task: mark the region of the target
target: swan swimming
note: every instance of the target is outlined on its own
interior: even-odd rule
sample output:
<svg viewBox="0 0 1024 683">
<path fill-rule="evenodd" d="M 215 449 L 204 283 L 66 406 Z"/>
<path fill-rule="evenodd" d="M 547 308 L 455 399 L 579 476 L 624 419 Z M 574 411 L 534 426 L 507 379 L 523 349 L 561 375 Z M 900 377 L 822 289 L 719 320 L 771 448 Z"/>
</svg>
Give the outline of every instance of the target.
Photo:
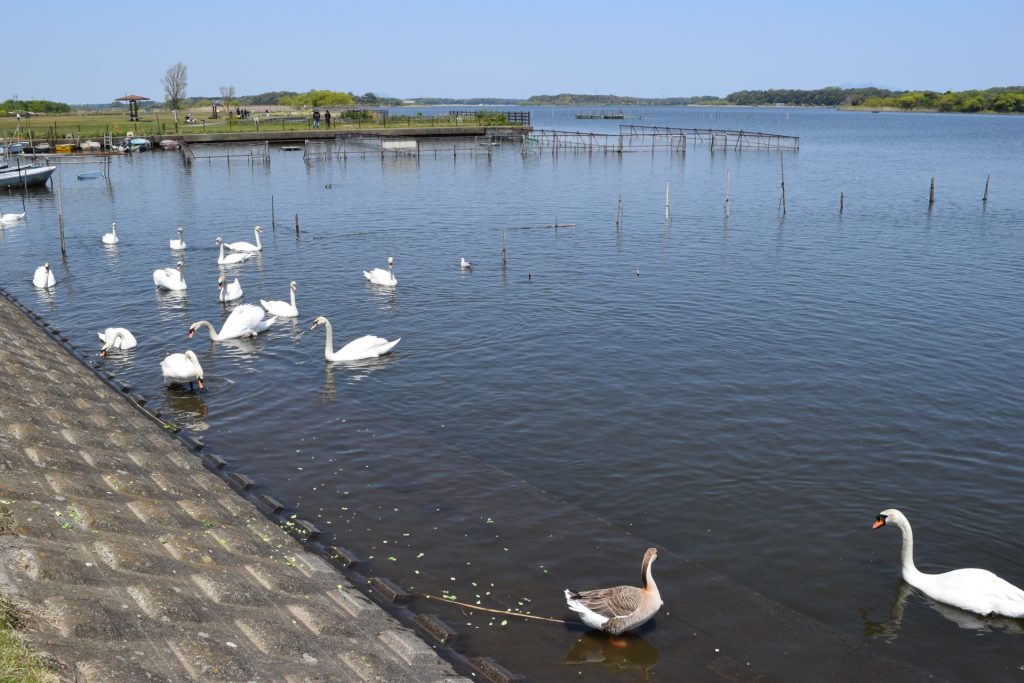
<svg viewBox="0 0 1024 683">
<path fill-rule="evenodd" d="M 389 352 L 400 342 L 401 338 L 390 341 L 380 337 L 368 335 L 355 339 L 336 351 L 332 351 L 333 339 L 332 328 L 328 318 L 319 315 L 313 322 L 310 330 L 314 330 L 323 324 L 326 331 L 325 358 L 329 361 L 353 361 L 379 357 Z"/>
<path fill-rule="evenodd" d="M 154 271 L 153 276 L 154 284 L 161 289 L 176 291 L 187 290 L 187 284 L 184 279 L 182 271 L 184 263 L 180 260 L 175 268 L 165 268 Z"/>
<path fill-rule="evenodd" d="M 218 236 L 214 242 L 220 246 L 220 254 L 218 258 L 218 265 L 230 265 L 244 262 L 253 257 L 253 253 L 233 253 L 225 255 L 223 238 Z"/>
<path fill-rule="evenodd" d="M 161 363 L 161 369 L 164 379 L 169 385 L 182 384 L 189 384 L 190 389 L 193 382 L 197 382 L 200 390 L 204 389 L 203 380 L 203 370 L 195 353 L 191 349 L 183 353 L 169 354 Z"/>
<path fill-rule="evenodd" d="M 112 222 L 111 232 L 105 233 L 102 237 L 102 242 L 109 245 L 116 244 L 120 241 L 119 240 L 116 232 L 117 222 Z"/>
<path fill-rule="evenodd" d="M 369 282 L 382 286 L 393 287 L 397 285 L 397 280 L 393 275 L 392 269 L 394 261 L 393 257 L 387 257 L 388 266 L 387 270 L 380 268 L 374 268 L 371 272 L 363 271 L 364 275 Z"/>
<path fill-rule="evenodd" d="M 169 240 L 169 245 L 172 250 L 186 250 L 186 244 L 183 238 L 183 227 L 179 226 L 177 229 L 177 238 Z"/>
<path fill-rule="evenodd" d="M 0 224 L 8 224 L 18 222 L 24 220 L 26 215 L 25 211 L 20 213 L 10 213 L 0 214 Z"/>
<path fill-rule="evenodd" d="M 133 348 L 137 345 L 137 341 L 133 334 L 125 328 L 116 327 L 109 327 L 103 332 L 96 333 L 103 344 L 99 353 L 100 356 L 106 356 L 107 352 L 112 348 L 125 350 Z"/>
<path fill-rule="evenodd" d="M 254 229 L 255 240 L 256 244 L 254 245 L 247 242 L 241 242 L 227 243 L 226 245 L 228 249 L 238 252 L 258 252 L 262 250 L 262 246 L 260 240 L 260 235 L 262 232 L 262 228 L 257 224 Z"/>
<path fill-rule="evenodd" d="M 291 300 L 290 304 L 286 302 L 277 300 L 270 301 L 264 300 L 260 300 L 262 306 L 272 315 L 279 317 L 298 317 L 298 313 L 295 301 L 295 294 L 297 286 L 295 281 L 291 281 L 289 287 Z"/>
<path fill-rule="evenodd" d="M 232 283 L 226 283 L 226 278 L 223 274 L 218 277 L 218 300 L 222 302 L 228 302 L 236 300 L 243 296 L 243 292 L 239 281 L 236 277 Z"/>
<path fill-rule="evenodd" d="M 33 284 L 36 288 L 47 288 L 55 286 L 55 278 L 49 266 L 48 261 L 34 271 Z"/>
<path fill-rule="evenodd" d="M 215 341 L 244 337 L 254 337 L 259 333 L 264 331 L 276 322 L 276 316 L 264 320 L 265 314 L 263 309 L 252 304 L 242 304 L 233 310 L 218 333 L 209 321 L 203 320 L 192 323 L 189 329 L 188 335 L 191 339 L 200 327 L 205 325 L 208 329 L 211 339 Z"/>
<path fill-rule="evenodd" d="M 997 615 L 1015 618 L 1024 618 L 1024 591 L 987 570 L 975 568 L 965 568 L 938 574 L 927 574 L 918 570 L 913 561 L 913 537 L 910 523 L 898 509 L 887 509 L 878 514 L 871 528 L 876 529 L 892 524 L 902 531 L 902 575 L 904 580 L 934 600 L 968 611 L 984 615 Z"/>
</svg>

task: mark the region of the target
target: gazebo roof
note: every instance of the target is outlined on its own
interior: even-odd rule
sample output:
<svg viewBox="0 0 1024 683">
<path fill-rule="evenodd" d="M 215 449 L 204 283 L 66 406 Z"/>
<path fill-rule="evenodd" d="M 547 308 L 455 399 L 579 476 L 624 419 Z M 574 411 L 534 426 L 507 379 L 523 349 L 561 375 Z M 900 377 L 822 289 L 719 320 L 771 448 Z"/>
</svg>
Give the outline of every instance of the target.
<svg viewBox="0 0 1024 683">
<path fill-rule="evenodd" d="M 115 99 L 114 101 L 140 101 L 149 100 L 150 98 L 142 96 L 131 94 L 133 95 L 126 95 Z"/>
</svg>

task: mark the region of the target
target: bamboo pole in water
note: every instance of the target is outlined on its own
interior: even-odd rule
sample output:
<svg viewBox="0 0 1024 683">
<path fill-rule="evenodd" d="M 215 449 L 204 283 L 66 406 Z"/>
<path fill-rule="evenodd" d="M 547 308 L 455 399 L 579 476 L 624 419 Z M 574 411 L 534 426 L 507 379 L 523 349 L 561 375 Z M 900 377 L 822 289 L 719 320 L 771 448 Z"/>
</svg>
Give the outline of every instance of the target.
<svg viewBox="0 0 1024 683">
<path fill-rule="evenodd" d="M 665 187 L 665 204 L 664 209 L 665 221 L 669 220 L 670 214 L 670 184 L 667 180 Z"/>
<path fill-rule="evenodd" d="M 989 191 L 989 187 L 990 175 L 986 176 L 986 181 L 982 201 L 983 201 L 983 205 L 987 204 Z"/>
<path fill-rule="evenodd" d="M 844 206 L 844 194 L 841 190 L 840 197 L 839 214 L 841 215 L 843 214 Z"/>
<path fill-rule="evenodd" d="M 935 201 L 934 197 L 935 191 L 935 181 L 933 176 L 930 181 L 929 202 L 929 210 L 931 209 Z"/>
<path fill-rule="evenodd" d="M 272 226 L 272 230 L 276 230 L 275 211 L 275 203 L 274 196 L 272 193 L 271 198 Z"/>
<path fill-rule="evenodd" d="M 781 186 L 781 207 L 782 215 L 785 216 L 786 212 L 786 197 L 785 192 L 784 169 L 784 158 L 780 149 L 779 156 L 780 160 Z"/>
<path fill-rule="evenodd" d="M 64 224 L 62 206 L 62 194 L 61 171 L 60 167 L 58 167 L 58 180 L 57 184 L 58 188 L 58 213 L 59 233 L 62 256 L 66 257 L 66 252 L 64 234 Z"/>
<path fill-rule="evenodd" d="M 299 235 L 300 231 L 299 215 L 296 212 L 295 217 L 295 231 L 296 235 Z"/>
<path fill-rule="evenodd" d="M 730 215 L 730 170 L 726 169 L 726 187 L 725 192 L 724 211 L 727 219 Z"/>
</svg>

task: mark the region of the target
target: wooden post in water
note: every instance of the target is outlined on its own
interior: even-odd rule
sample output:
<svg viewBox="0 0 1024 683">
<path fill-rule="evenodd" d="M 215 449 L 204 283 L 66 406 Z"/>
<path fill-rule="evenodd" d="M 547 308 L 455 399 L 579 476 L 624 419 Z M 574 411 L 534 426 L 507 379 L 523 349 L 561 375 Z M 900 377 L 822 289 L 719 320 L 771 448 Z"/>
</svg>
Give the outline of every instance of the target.
<svg viewBox="0 0 1024 683">
<path fill-rule="evenodd" d="M 58 212 L 59 232 L 61 252 L 63 257 L 67 256 L 66 252 L 64 234 L 64 226 L 62 206 L 62 194 L 61 171 L 60 167 L 58 165 L 58 180 L 57 184 L 58 188 Z"/>
<path fill-rule="evenodd" d="M 786 198 L 785 193 L 784 170 L 784 158 L 780 148 L 779 156 L 780 160 L 781 184 L 781 201 L 780 199 L 782 215 L 785 216 L 786 212 Z"/>
<path fill-rule="evenodd" d="M 989 191 L 989 187 L 990 175 L 986 175 L 986 181 L 982 200 L 983 206 L 987 205 Z"/>
<path fill-rule="evenodd" d="M 726 174 L 726 184 L 725 195 L 724 208 L 725 216 L 727 219 L 730 215 L 730 171 L 731 170 L 727 169 Z"/>
<path fill-rule="evenodd" d="M 506 231 L 502 228 L 502 247 L 501 251 L 502 263 L 503 267 L 507 267 L 507 261 L 506 238 Z"/>
<path fill-rule="evenodd" d="M 669 220 L 670 214 L 670 184 L 667 180 L 665 188 L 665 197 L 664 216 L 666 221 Z"/>
<path fill-rule="evenodd" d="M 299 215 L 296 212 L 295 217 L 295 232 L 298 237 L 300 230 Z"/>
<path fill-rule="evenodd" d="M 843 214 L 844 206 L 844 194 L 841 190 L 840 196 L 840 200 L 839 213 L 841 216 Z"/>
<path fill-rule="evenodd" d="M 272 193 L 271 197 L 272 225 L 272 230 L 276 230 L 275 213 L 275 203 L 274 196 Z"/>
<path fill-rule="evenodd" d="M 621 228 L 622 208 L 622 204 L 621 195 L 618 195 L 616 214 L 616 229 L 617 231 Z"/>
<path fill-rule="evenodd" d="M 929 209 L 930 211 L 934 203 L 934 198 L 935 186 L 934 177 L 932 177 L 930 182 L 929 201 Z"/>
</svg>

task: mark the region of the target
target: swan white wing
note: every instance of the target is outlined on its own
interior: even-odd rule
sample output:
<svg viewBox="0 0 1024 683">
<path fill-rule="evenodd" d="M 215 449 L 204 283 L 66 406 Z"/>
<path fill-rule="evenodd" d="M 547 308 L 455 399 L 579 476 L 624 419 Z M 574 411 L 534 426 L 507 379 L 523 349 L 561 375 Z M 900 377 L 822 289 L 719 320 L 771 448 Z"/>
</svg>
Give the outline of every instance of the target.
<svg viewBox="0 0 1024 683">
<path fill-rule="evenodd" d="M 298 309 L 287 302 L 277 300 L 269 301 L 260 299 L 260 303 L 271 315 L 279 317 L 298 317 Z"/>
<path fill-rule="evenodd" d="M 224 323 L 218 336 L 223 339 L 235 338 L 245 336 L 255 332 L 254 327 L 263 321 L 264 315 L 263 308 L 250 304 L 244 304 L 235 308 Z"/>
<path fill-rule="evenodd" d="M 375 268 L 369 272 L 363 271 L 366 278 L 372 283 L 385 286 L 393 286 L 397 284 L 397 280 L 393 277 L 392 273 L 387 270 L 380 268 Z"/>
<path fill-rule="evenodd" d="M 183 240 L 173 239 L 170 242 L 170 248 L 173 250 L 182 250 L 186 249 L 186 244 Z"/>
<path fill-rule="evenodd" d="M 367 335 L 351 341 L 347 344 L 332 354 L 332 360 L 356 360 L 374 358 L 387 353 L 399 342 L 401 338 L 390 342 L 383 338 L 371 335 Z"/>
<path fill-rule="evenodd" d="M 20 213 L 8 213 L 0 215 L 0 223 L 9 223 L 16 222 L 22 220 L 26 216 L 25 211 Z"/>
<path fill-rule="evenodd" d="M 237 300 L 243 296 L 243 291 L 237 278 L 232 282 L 227 284 L 219 293 L 219 301 L 226 302 Z"/>
<path fill-rule="evenodd" d="M 250 243 L 244 242 L 237 242 L 233 243 L 226 243 L 224 246 L 230 250 L 240 252 L 254 252 L 259 251 L 259 248 Z"/>
<path fill-rule="evenodd" d="M 182 278 L 180 272 L 175 268 L 165 268 L 154 271 L 153 275 L 154 283 L 161 288 L 173 290 L 183 290 L 188 287 Z"/>
<path fill-rule="evenodd" d="M 137 345 L 137 341 L 132 333 L 126 328 L 118 328 L 110 327 L 101 333 L 96 333 L 102 343 L 106 344 L 108 339 L 114 339 L 113 348 L 122 349 L 128 349 L 133 348 Z M 123 336 L 116 337 L 119 332 Z"/>
<path fill-rule="evenodd" d="M 53 286 L 55 283 L 55 279 L 52 271 L 48 271 L 44 266 L 40 266 L 36 270 L 33 277 L 33 283 L 36 288 L 44 288 Z"/>
<path fill-rule="evenodd" d="M 935 575 L 919 574 L 914 584 L 933 599 L 982 615 L 995 614 L 1017 618 L 1024 617 L 1024 591 L 987 570 L 975 568 L 966 568 Z"/>
<path fill-rule="evenodd" d="M 181 383 L 194 381 L 197 378 L 195 368 L 187 356 L 181 353 L 175 353 L 167 356 L 161 363 L 161 369 L 164 379 L 171 382 Z"/>
</svg>

